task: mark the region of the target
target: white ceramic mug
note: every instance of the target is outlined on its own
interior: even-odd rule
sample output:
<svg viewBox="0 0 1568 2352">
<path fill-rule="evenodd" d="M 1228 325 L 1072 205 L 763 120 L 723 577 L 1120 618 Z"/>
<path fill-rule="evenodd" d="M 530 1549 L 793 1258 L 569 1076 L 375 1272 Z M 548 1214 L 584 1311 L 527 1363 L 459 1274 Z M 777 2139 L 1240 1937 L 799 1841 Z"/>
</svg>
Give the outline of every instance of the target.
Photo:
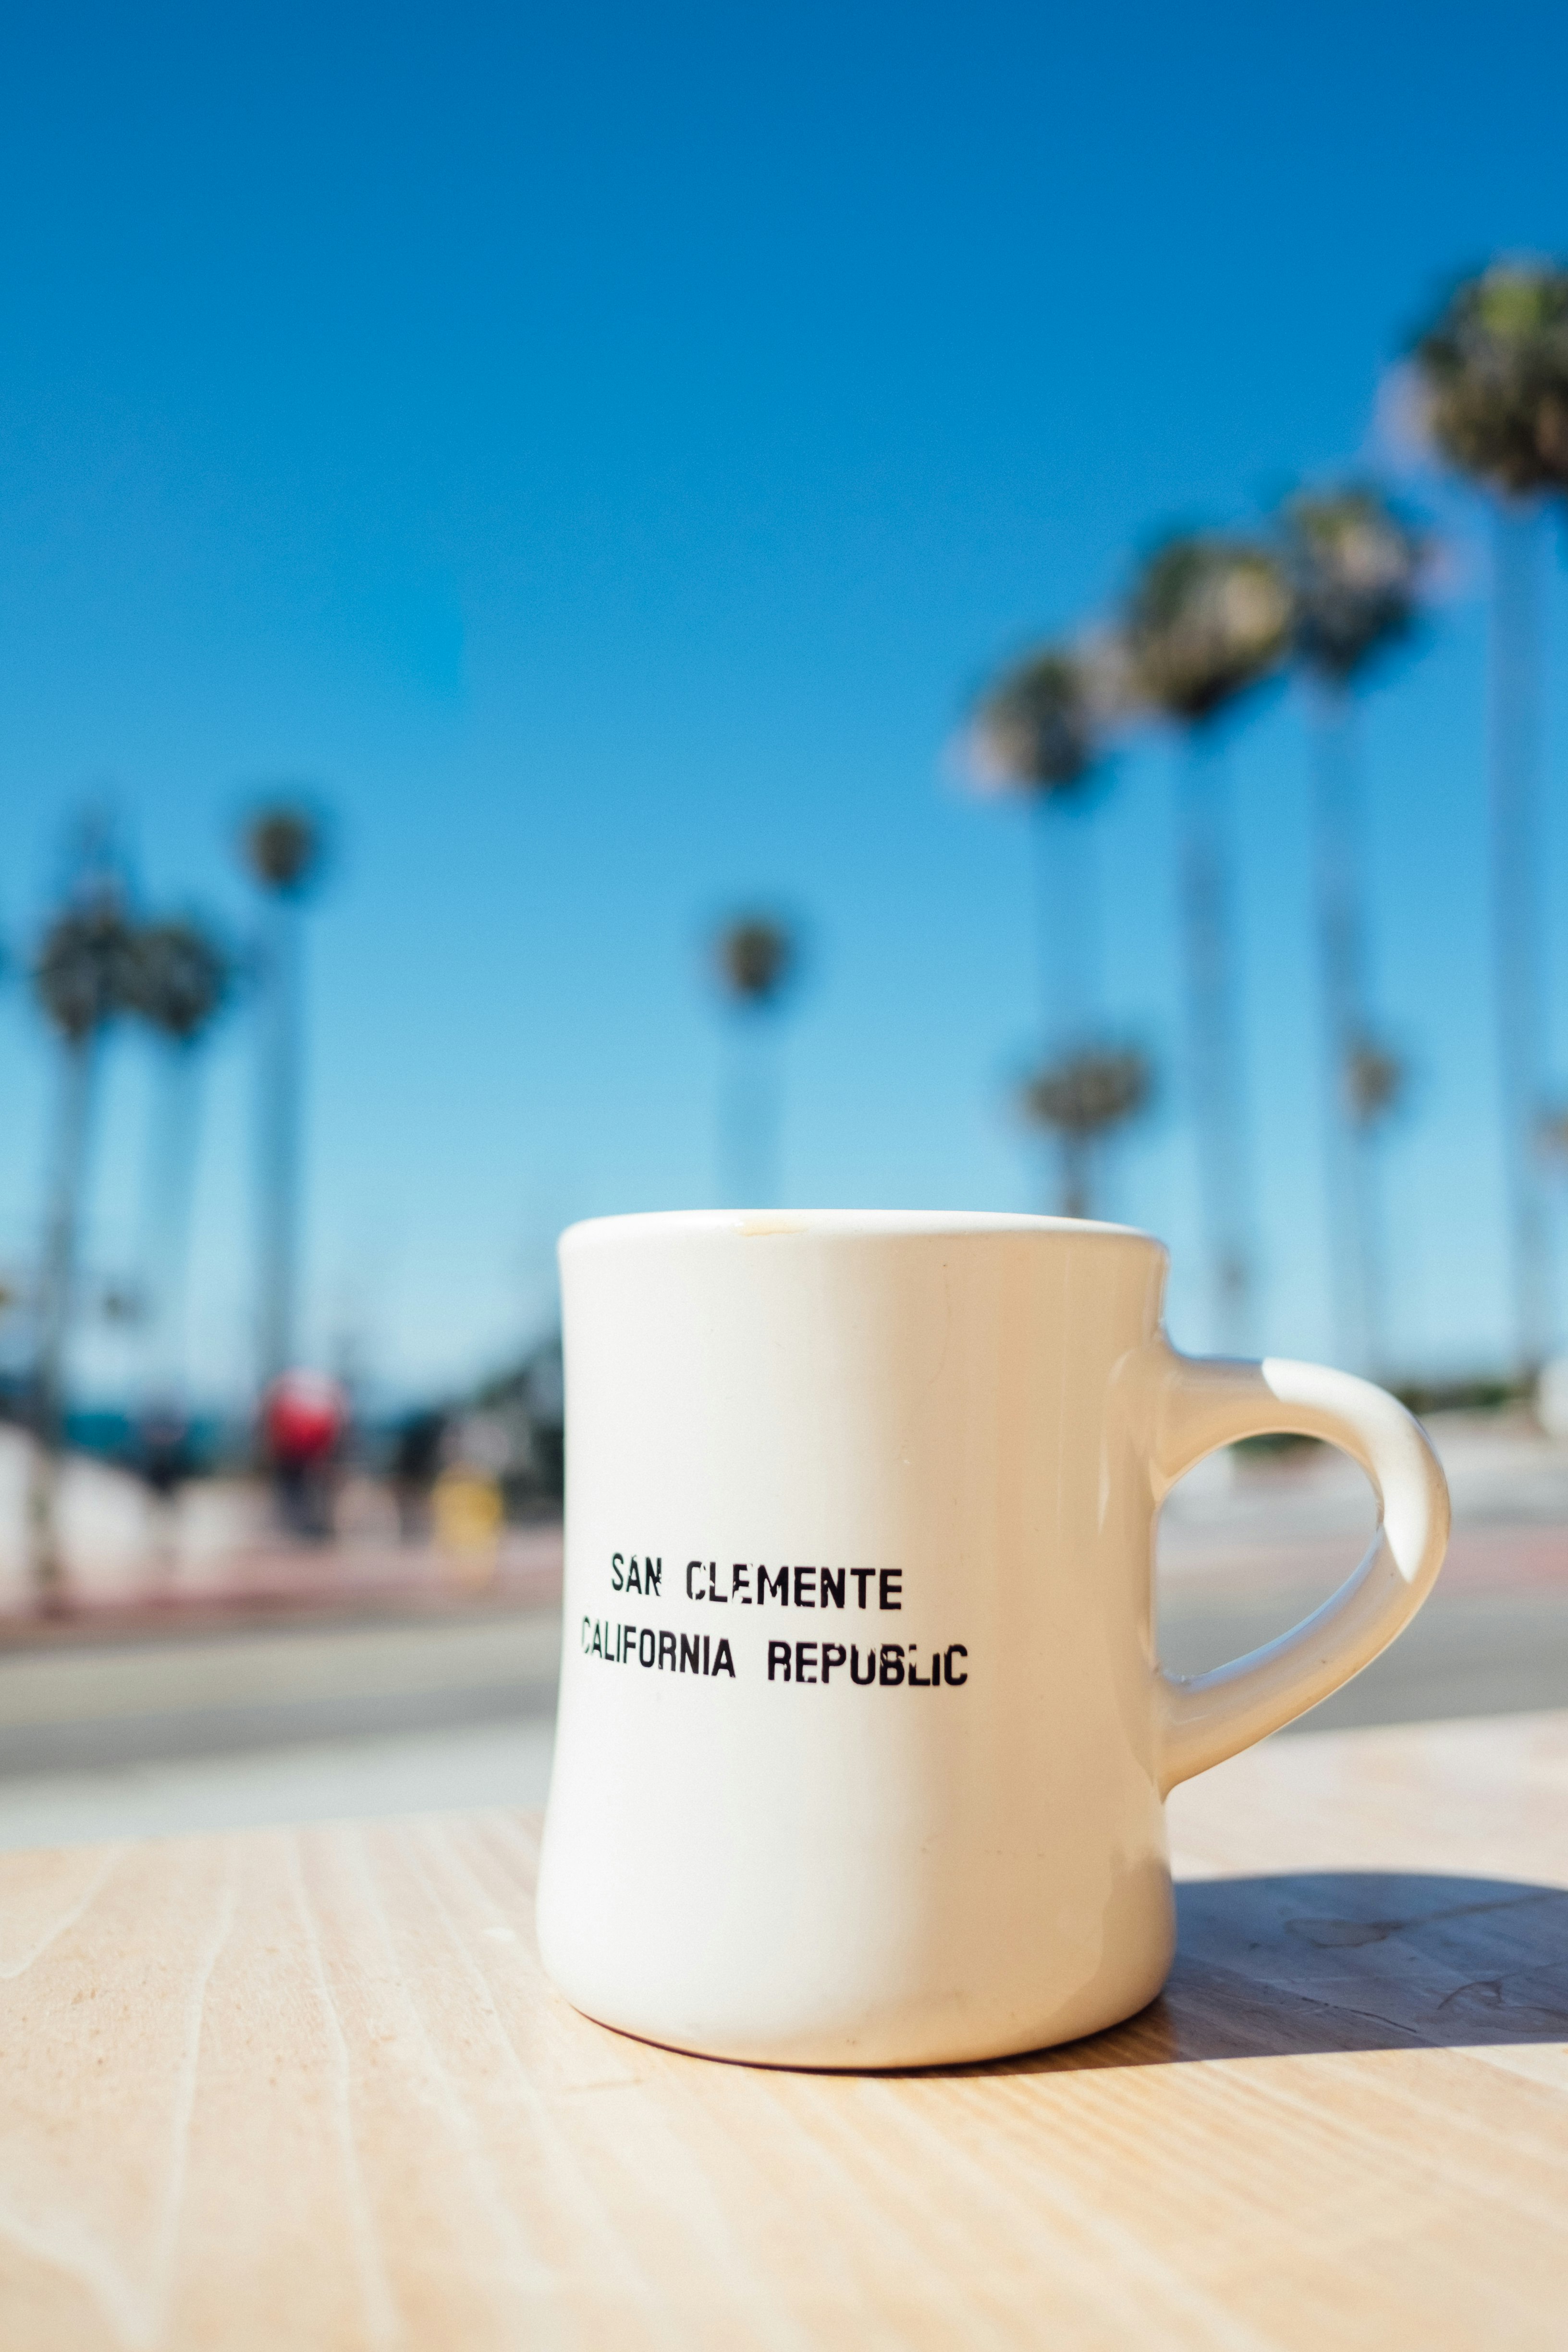
<svg viewBox="0 0 1568 2352">
<path fill-rule="evenodd" d="M 540 1947 L 555 1984 L 591 2017 L 649 2040 L 732 2060 L 843 2069 L 974 2061 L 1081 2036 L 1129 2016 L 1160 1990 L 1174 1940 L 1163 1799 L 1170 1788 L 1298 1716 L 1370 1663 L 1417 1609 L 1440 1568 L 1449 1520 L 1444 1477 L 1418 1425 L 1392 1397 L 1349 1375 L 1298 1363 L 1188 1360 L 1172 1349 L 1161 1326 L 1167 1253 L 1150 1236 L 1105 1225 L 1006 1215 L 813 1212 L 647 1214 L 580 1223 L 562 1237 L 568 1445 L 565 1629 L 557 1742 L 539 1886 Z M 1378 1536 L 1355 1573 L 1312 1618 L 1262 1651 L 1189 1681 L 1165 1675 L 1153 1651 L 1152 1580 L 1155 1515 L 1173 1482 L 1218 1445 L 1269 1431 L 1326 1438 L 1362 1464 L 1382 1505 Z"/>
</svg>

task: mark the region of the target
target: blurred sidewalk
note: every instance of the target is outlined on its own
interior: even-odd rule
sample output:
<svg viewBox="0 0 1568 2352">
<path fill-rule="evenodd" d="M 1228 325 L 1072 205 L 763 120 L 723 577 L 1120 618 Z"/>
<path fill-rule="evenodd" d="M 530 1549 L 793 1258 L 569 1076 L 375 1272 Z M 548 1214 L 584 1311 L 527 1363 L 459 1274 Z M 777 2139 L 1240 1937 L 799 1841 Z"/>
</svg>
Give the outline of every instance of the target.
<svg viewBox="0 0 1568 2352">
<path fill-rule="evenodd" d="M 27 1502 L 33 1441 L 15 1427 L 0 1426 L 0 1654 L 11 1643 L 46 1643 L 287 1619 L 460 1609 L 470 1600 L 524 1608 L 552 1604 L 559 1597 L 562 1557 L 560 1523 L 505 1528 L 494 1549 L 451 1551 L 400 1540 L 395 1506 L 386 1487 L 366 1477 L 349 1475 L 337 1496 L 335 1541 L 316 1544 L 291 1539 L 276 1529 L 268 1489 L 259 1478 L 193 1479 L 166 1505 L 127 1472 L 84 1455 L 68 1455 L 60 1475 L 58 1512 L 68 1570 L 65 1616 L 42 1622 L 35 1616 L 28 1580 Z"/>
<path fill-rule="evenodd" d="M 1227 1453 L 1209 1458 L 1173 1489 L 1162 1516 L 1161 1570 L 1186 1588 L 1199 1581 L 1215 1587 L 1259 1573 L 1284 1578 L 1346 1557 L 1346 1546 L 1368 1538 L 1376 1516 L 1365 1477 L 1346 1457 L 1326 1447 L 1301 1446 L 1272 1454 Z M 1543 1578 L 1560 1577 L 1568 1564 L 1568 1440 L 1547 1438 L 1524 1412 L 1435 1415 L 1426 1425 L 1449 1482 L 1456 1539 L 1443 1579 Z"/>
</svg>

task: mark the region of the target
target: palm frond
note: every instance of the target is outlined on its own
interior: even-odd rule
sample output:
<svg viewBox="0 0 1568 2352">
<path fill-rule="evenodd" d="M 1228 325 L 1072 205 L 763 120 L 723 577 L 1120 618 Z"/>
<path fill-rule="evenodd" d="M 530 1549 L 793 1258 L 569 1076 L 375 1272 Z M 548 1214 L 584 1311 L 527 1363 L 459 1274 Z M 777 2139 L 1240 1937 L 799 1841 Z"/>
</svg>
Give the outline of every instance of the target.
<svg viewBox="0 0 1568 2352">
<path fill-rule="evenodd" d="M 737 918 L 721 929 L 714 942 L 715 961 L 721 986 L 737 1002 L 758 1009 L 775 1003 L 793 976 L 798 962 L 798 946 L 789 927 L 774 917 L 753 914 Z"/>
<path fill-rule="evenodd" d="M 1369 1129 L 1395 1110 L 1406 1092 L 1409 1073 L 1403 1057 L 1373 1040 L 1364 1038 L 1357 1042 L 1347 1056 L 1342 1077 L 1346 1109 L 1353 1126 Z"/>
<path fill-rule="evenodd" d="M 1518 497 L 1568 490 L 1568 269 L 1544 259 L 1502 258 L 1458 286 L 1432 326 L 1416 341 L 1412 354 L 1427 435 L 1449 463 L 1495 492 Z"/>
<path fill-rule="evenodd" d="M 229 955 L 207 927 L 190 918 L 171 918 L 143 925 L 135 935 L 131 982 L 132 1008 L 153 1027 L 176 1043 L 192 1044 L 219 1014 L 233 990 L 234 968 Z"/>
<path fill-rule="evenodd" d="M 1262 542 L 1219 533 L 1198 532 L 1173 537 L 1153 548 L 1135 582 L 1124 620 L 1133 688 L 1145 705 L 1185 725 L 1202 723 L 1279 667 L 1289 646 L 1292 612 L 1290 583 L 1277 554 Z"/>
<path fill-rule="evenodd" d="M 135 1003 L 136 932 L 117 897 L 107 895 L 58 915 L 45 934 L 33 969 L 34 990 L 47 1020 L 68 1045 L 82 1045 Z"/>
<path fill-rule="evenodd" d="M 1147 1056 L 1136 1047 L 1078 1050 L 1048 1064 L 1025 1084 L 1020 1101 L 1026 1119 L 1066 1136 L 1088 1140 L 1126 1122 L 1148 1106 L 1152 1091 L 1153 1073 Z"/>
<path fill-rule="evenodd" d="M 1102 757 L 1106 719 L 1104 678 L 1083 648 L 1054 642 L 1037 649 L 1003 674 L 980 698 L 972 720 L 970 739 L 973 768 L 983 783 L 1045 794 L 1072 792 L 1088 782 Z"/>
<path fill-rule="evenodd" d="M 1347 682 L 1412 630 L 1431 555 L 1430 541 L 1410 519 L 1370 486 L 1353 484 L 1290 499 L 1281 511 L 1280 529 L 1284 560 L 1292 590 L 1294 649 L 1306 666 L 1336 681 Z"/>
<path fill-rule="evenodd" d="M 323 831 L 319 815 L 302 803 L 290 801 L 268 803 L 253 811 L 245 826 L 242 840 L 244 858 L 260 887 L 281 896 L 297 896 L 304 891 L 319 871 L 324 847 Z"/>
</svg>

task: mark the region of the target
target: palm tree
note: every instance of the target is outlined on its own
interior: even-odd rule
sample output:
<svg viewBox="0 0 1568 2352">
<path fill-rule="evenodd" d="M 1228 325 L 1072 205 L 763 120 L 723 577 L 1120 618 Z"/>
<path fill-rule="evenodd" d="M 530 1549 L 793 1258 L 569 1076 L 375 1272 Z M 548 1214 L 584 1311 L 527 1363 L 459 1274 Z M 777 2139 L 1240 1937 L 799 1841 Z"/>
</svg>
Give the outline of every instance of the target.
<svg viewBox="0 0 1568 2352">
<path fill-rule="evenodd" d="M 66 1355 L 75 1298 L 81 1213 L 102 1040 L 110 1025 L 134 1001 L 135 933 L 126 913 L 120 877 L 107 866 L 87 877 L 76 902 L 57 916 L 44 935 L 32 973 L 37 1001 L 60 1045 L 61 1066 L 58 1124 L 38 1301 L 38 1324 L 34 1402 L 37 1443 L 30 1500 L 34 1572 L 41 1607 L 51 1610 L 63 1602 L 64 1566 L 59 1551 L 56 1507 L 58 1455 L 63 1432 Z"/>
<path fill-rule="evenodd" d="M 1026 1118 L 1055 1134 L 1059 1150 L 1058 1213 L 1071 1217 L 1094 1214 L 1096 1146 L 1143 1106 L 1147 1092 L 1147 1069 L 1134 1050 L 1097 1041 L 1101 950 L 1099 877 L 1092 822 L 1104 773 L 1110 731 L 1121 709 L 1121 663 L 1116 640 L 1047 643 L 1008 669 L 980 697 L 969 733 L 969 768 L 980 786 L 1020 797 L 1029 808 L 1036 845 L 1037 933 L 1047 1060 L 1020 1095 Z M 1124 1080 L 1135 1065 L 1144 1078 L 1131 1089 Z"/>
<path fill-rule="evenodd" d="M 752 911 L 734 917 L 720 928 L 713 941 L 713 963 L 721 992 L 732 1017 L 732 1055 L 721 1100 L 721 1158 L 722 1184 L 728 1206 L 776 1206 L 779 1179 L 780 1118 L 778 1072 L 771 1048 L 773 1024 L 798 971 L 799 945 L 792 927 L 776 916 Z"/>
<path fill-rule="evenodd" d="M 1278 667 L 1288 646 L 1290 620 L 1289 584 L 1273 551 L 1259 542 L 1222 534 L 1196 533 L 1172 537 L 1152 549 L 1132 587 L 1123 626 L 1133 690 L 1145 705 L 1181 730 L 1186 747 L 1180 803 L 1181 892 L 1188 1003 L 1189 1051 L 1218 1344 L 1242 1353 L 1249 1341 L 1254 1240 L 1249 1160 L 1242 1095 L 1226 778 L 1219 752 L 1219 722 L 1245 694 Z"/>
<path fill-rule="evenodd" d="M 1443 458 L 1490 498 L 1494 513 L 1490 735 L 1491 898 L 1496 1033 L 1510 1211 L 1517 1368 L 1529 1376 L 1540 1368 L 1551 1339 L 1551 1273 L 1540 1142 L 1545 1052 L 1545 1007 L 1540 898 L 1542 687 L 1540 516 L 1542 501 L 1568 489 L 1568 269 L 1538 260 L 1502 259 L 1459 285 L 1412 352 L 1426 430 Z"/>
<path fill-rule="evenodd" d="M 259 1107 L 258 1181 L 260 1291 L 258 1328 L 259 1385 L 263 1391 L 292 1365 L 295 1357 L 300 1248 L 301 1090 L 303 1057 L 300 909 L 322 866 L 323 828 L 318 814 L 298 799 L 267 803 L 255 810 L 245 826 L 242 844 L 245 864 L 265 895 L 266 920 L 258 964 L 263 991 L 263 1059 Z"/>
<path fill-rule="evenodd" d="M 1106 719 L 1102 671 L 1082 647 L 1054 642 L 1032 653 L 1004 674 L 979 699 L 970 732 L 971 772 L 983 788 L 998 789 L 1026 801 L 1036 839 L 1037 940 L 1046 1037 L 1057 1046 L 1081 1038 L 1095 994 L 1100 948 L 1097 880 L 1088 819 L 1103 771 Z"/>
<path fill-rule="evenodd" d="M 1095 1162 L 1098 1148 L 1105 1139 L 1147 1107 L 1152 1089 L 1152 1072 L 1145 1055 L 1134 1047 L 1089 1048 L 1069 1051 L 1047 1064 L 1023 1087 L 1021 1104 L 1026 1118 L 1054 1134 L 1061 1155 L 1061 1188 L 1058 1213 L 1067 1217 L 1088 1218 L 1095 1214 Z"/>
<path fill-rule="evenodd" d="M 173 917 L 144 924 L 135 935 L 132 979 L 132 1005 L 164 1045 L 161 1108 L 155 1119 L 149 1223 L 149 1253 L 153 1273 L 152 1290 L 158 1346 L 155 1383 L 164 1402 L 175 1402 L 183 1383 L 184 1295 L 196 1153 L 199 1049 L 233 992 L 232 960 L 210 927 L 191 917 Z"/>
<path fill-rule="evenodd" d="M 1371 1007 L 1361 778 L 1353 698 L 1383 656 L 1410 635 L 1429 551 L 1424 534 L 1372 487 L 1351 485 L 1289 499 L 1280 516 L 1283 553 L 1293 593 L 1293 646 L 1308 686 L 1312 721 L 1317 920 L 1330 1082 L 1327 1092 L 1327 1163 L 1342 1355 L 1376 1373 L 1385 1359 L 1384 1234 L 1375 1146 L 1404 1087 L 1401 1062 L 1374 1038 Z"/>
</svg>

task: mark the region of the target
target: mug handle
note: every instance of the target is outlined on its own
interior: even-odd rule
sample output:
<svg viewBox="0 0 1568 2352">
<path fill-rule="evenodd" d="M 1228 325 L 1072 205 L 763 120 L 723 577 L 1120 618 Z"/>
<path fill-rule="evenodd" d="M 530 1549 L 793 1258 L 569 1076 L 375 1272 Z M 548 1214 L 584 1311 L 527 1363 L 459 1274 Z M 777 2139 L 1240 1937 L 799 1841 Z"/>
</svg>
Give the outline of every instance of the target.
<svg viewBox="0 0 1568 2352">
<path fill-rule="evenodd" d="M 1353 1573 L 1315 1612 L 1281 1637 L 1227 1664 L 1191 1677 L 1174 1677 L 1156 1666 L 1162 1793 L 1276 1730 L 1337 1690 L 1381 1653 L 1422 1605 L 1442 1565 L 1449 1533 L 1449 1498 L 1444 1474 L 1420 1424 L 1394 1398 L 1363 1379 L 1312 1364 L 1275 1359 L 1256 1362 L 1186 1358 L 1166 1348 L 1154 1422 L 1152 1465 L 1156 1502 L 1200 1459 L 1222 1445 L 1249 1435 L 1292 1433 L 1325 1440 L 1352 1456 L 1364 1470 L 1381 1507 L 1375 1539 Z"/>
</svg>

